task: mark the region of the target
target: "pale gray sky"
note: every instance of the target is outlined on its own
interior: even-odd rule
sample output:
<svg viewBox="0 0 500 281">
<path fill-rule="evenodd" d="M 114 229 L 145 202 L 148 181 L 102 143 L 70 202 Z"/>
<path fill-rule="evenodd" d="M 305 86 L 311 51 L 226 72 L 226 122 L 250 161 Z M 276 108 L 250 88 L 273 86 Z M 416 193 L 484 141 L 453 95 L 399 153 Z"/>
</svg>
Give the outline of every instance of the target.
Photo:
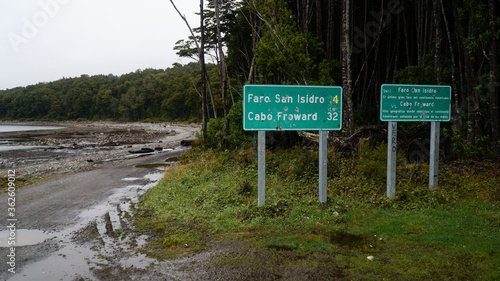
<svg viewBox="0 0 500 281">
<path fill-rule="evenodd" d="M 10 88 L 57 80 L 63 77 L 77 77 L 83 74 L 93 75 L 100 74 L 110 74 L 119 75 L 147 68 L 169 68 L 174 62 L 189 63 L 189 59 L 178 57 L 173 49 L 177 40 L 187 38 L 190 34 L 188 28 L 173 8 L 169 0 L 0 0 L 0 90 Z M 174 2 L 182 13 L 186 15 L 192 28 L 199 27 L 199 18 L 195 13 L 199 11 L 199 0 L 176 0 Z"/>
</svg>

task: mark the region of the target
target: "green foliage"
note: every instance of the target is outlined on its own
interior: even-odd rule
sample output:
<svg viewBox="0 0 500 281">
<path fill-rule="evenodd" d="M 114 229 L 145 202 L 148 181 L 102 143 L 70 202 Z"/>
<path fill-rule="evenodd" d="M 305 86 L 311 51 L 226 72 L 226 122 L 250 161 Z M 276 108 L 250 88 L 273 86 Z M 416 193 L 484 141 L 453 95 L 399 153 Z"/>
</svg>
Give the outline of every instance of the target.
<svg viewBox="0 0 500 281">
<path fill-rule="evenodd" d="M 433 85 L 437 85 L 435 70 L 431 64 L 429 64 L 425 67 L 417 66 L 408 66 L 401 70 L 396 73 L 396 81 L 401 84 L 412 84 Z"/>
<path fill-rule="evenodd" d="M 279 173 L 283 173 L 284 176 L 288 177 L 292 180 L 303 180 L 307 181 L 313 178 L 318 172 L 319 155 L 318 155 L 317 151 L 303 150 L 296 146 L 292 151 L 285 149 L 281 150 L 277 150 L 273 153 L 267 156 L 266 162 L 266 167 L 270 172 Z"/>
<path fill-rule="evenodd" d="M 262 31 L 262 35 L 257 45 L 255 52 L 258 68 L 262 76 L 262 82 L 272 83 L 295 84 L 307 84 L 309 80 L 317 80 L 321 83 L 334 83 L 331 77 L 327 77 L 328 67 L 327 62 L 324 61 L 325 54 L 322 45 L 318 40 L 312 39 L 308 40 L 303 33 L 298 32 L 293 16 L 285 1 L 281 0 L 279 1 L 252 1 L 255 12 L 263 19 L 264 23 Z M 318 70 L 322 75 L 318 79 Z M 315 66 L 320 63 L 320 70 Z M 308 49 L 308 53 L 303 51 Z"/>
<path fill-rule="evenodd" d="M 255 134 L 251 132 L 243 131 L 243 102 L 239 101 L 234 104 L 229 111 L 228 115 L 229 123 L 229 132 L 227 138 L 228 149 L 236 148 L 240 148 L 248 144 L 252 141 L 252 138 Z"/>
<path fill-rule="evenodd" d="M 211 119 L 210 119 L 207 125 L 207 140 L 205 145 L 209 148 L 220 148 L 223 135 L 223 131 L 224 119 L 222 118 L 213 118 Z"/>
<path fill-rule="evenodd" d="M 252 139 L 252 132 L 248 132 L 243 130 L 243 114 L 242 101 L 239 101 L 232 106 L 228 114 L 229 124 L 229 132 L 227 138 L 227 148 L 232 149 L 244 147 L 251 143 Z M 209 148 L 220 148 L 222 138 L 223 134 L 223 130 L 224 118 L 218 118 L 216 119 L 212 119 L 208 122 L 207 131 L 207 141 L 206 146 Z"/>
<path fill-rule="evenodd" d="M 248 19 L 252 17 L 251 9 L 242 3 L 241 7 L 236 8 L 233 23 L 227 26 L 228 32 L 224 38 L 227 43 L 227 54 L 228 72 L 230 73 L 230 77 L 235 78 L 238 82 L 238 84 L 253 83 L 253 81 L 248 81 L 249 73 L 252 66 L 253 56 L 253 27 L 249 24 Z"/>
<path fill-rule="evenodd" d="M 315 85 L 323 85 L 328 86 L 339 85 L 340 81 L 343 81 L 341 76 L 342 72 L 342 65 L 339 61 L 333 60 L 327 60 L 325 59 L 318 64 L 317 69 L 318 76 L 317 81 L 313 78 L 311 79 L 310 84 Z"/>
<path fill-rule="evenodd" d="M 468 0 L 464 3 L 467 9 L 472 9 L 475 13 L 462 13 L 462 18 L 468 21 L 467 25 L 474 28 L 476 32 L 470 33 L 467 39 L 468 46 L 472 51 L 477 52 L 481 52 L 485 45 L 489 43 L 491 36 L 492 36 L 489 31 L 489 17 L 484 15 L 488 15 L 488 6 L 487 2 L 478 0 Z"/>
<path fill-rule="evenodd" d="M 452 131 L 450 130 L 445 130 L 445 134 L 451 137 L 452 144 L 452 148 L 455 154 L 461 159 L 468 159 L 481 160 L 490 157 L 490 152 L 488 149 L 488 137 L 486 136 L 476 139 L 475 144 L 468 144 L 459 130 Z"/>
<path fill-rule="evenodd" d="M 326 204 L 318 204 L 317 175 L 312 166 L 317 166 L 317 153 L 297 148 L 267 152 L 266 205 L 257 207 L 257 165 L 254 149 L 225 152 L 195 149 L 181 157 L 182 166 L 170 171 L 162 181 L 144 195 L 139 204 L 139 215 L 135 218 L 139 228 L 153 235 L 153 240 L 148 247 L 150 253 L 158 257 L 170 257 L 181 252 L 197 251 L 212 247 L 213 243 L 222 243 L 227 251 L 215 253 L 212 260 L 218 268 L 239 269 L 238 265 L 275 274 L 281 274 L 300 267 L 312 272 L 332 272 L 330 268 L 336 268 L 335 273 L 348 279 L 376 280 L 387 279 L 472 279 L 479 276 L 487 280 L 494 280 L 500 275 L 498 258 L 500 241 L 498 236 L 500 176 L 498 164 L 488 162 L 471 164 L 459 162 L 442 166 L 439 190 L 431 191 L 427 188 L 428 165 L 400 165 L 398 172 L 397 198 L 393 200 L 385 198 L 385 182 L 370 179 L 374 169 L 365 167 L 365 160 L 379 161 L 384 153 L 382 148 L 371 149 L 367 146 L 361 149 L 359 158 L 344 158 L 337 154 L 329 154 L 329 161 L 328 200 Z M 373 261 L 367 260 L 367 256 L 374 256 Z"/>
<path fill-rule="evenodd" d="M 175 44 L 174 50 L 178 50 L 176 54 L 180 56 L 180 57 L 184 57 L 195 58 L 198 54 L 198 50 L 195 45 L 193 40 L 186 41 L 184 40 L 178 40 Z"/>
<path fill-rule="evenodd" d="M 0 91 L 0 101 L 2 105 L 0 109 L 0 119 L 32 119 L 71 120 L 122 120 L 126 121 L 153 120 L 181 121 L 201 119 L 201 100 L 195 88 L 199 80 L 199 66 L 195 63 L 191 63 L 185 66 L 176 65 L 172 68 L 161 70 L 150 69 L 140 70 L 117 77 L 112 75 L 83 76 L 75 78 L 64 78 L 57 81 Z M 209 72 L 213 80 L 217 72 Z M 216 67 L 212 65 L 208 65 L 207 69 L 212 70 Z"/>
<path fill-rule="evenodd" d="M 386 173 L 387 153 L 387 144 L 382 144 L 375 148 L 373 148 L 367 143 L 363 143 L 360 147 L 360 159 L 358 169 L 364 176 L 366 179 L 370 179 L 376 182 L 380 183 L 385 182 L 387 171 Z M 396 161 L 401 163 L 401 158 Z M 401 153 L 398 153 L 398 156 L 401 157 Z"/>
</svg>

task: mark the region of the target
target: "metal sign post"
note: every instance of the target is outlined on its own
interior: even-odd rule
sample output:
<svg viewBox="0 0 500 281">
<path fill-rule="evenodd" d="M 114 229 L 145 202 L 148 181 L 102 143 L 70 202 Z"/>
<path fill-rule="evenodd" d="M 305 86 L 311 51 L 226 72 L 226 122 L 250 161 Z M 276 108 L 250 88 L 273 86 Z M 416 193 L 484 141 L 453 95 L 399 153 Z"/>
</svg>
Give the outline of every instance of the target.
<svg viewBox="0 0 500 281">
<path fill-rule="evenodd" d="M 429 174 L 429 189 L 434 190 L 438 188 L 438 181 L 439 159 L 439 153 L 440 131 L 440 122 L 431 122 L 431 128 L 430 147 L 430 151 Z"/>
<path fill-rule="evenodd" d="M 327 201 L 327 140 L 328 130 L 342 130 L 342 88 L 335 86 L 299 86 L 277 85 L 245 85 L 244 89 L 243 112 L 243 130 L 259 131 L 258 138 L 258 206 L 263 206 L 265 202 L 265 131 L 319 131 L 320 138 L 319 143 L 320 149 L 319 158 L 319 200 L 322 204 Z"/>
<path fill-rule="evenodd" d="M 429 188 L 433 190 L 438 188 L 438 183 L 440 122 L 450 121 L 451 113 L 451 87 L 439 85 L 415 85 L 393 84 L 383 84 L 381 90 L 380 121 L 389 121 L 388 140 L 387 181 L 387 196 L 390 198 L 395 198 L 396 171 L 397 131 L 397 122 L 431 122 Z"/>
<path fill-rule="evenodd" d="M 265 173 L 266 161 L 266 131 L 259 131 L 258 134 L 258 207 L 265 205 L 265 185 L 266 177 Z"/>
<path fill-rule="evenodd" d="M 396 173 L 397 139 L 397 122 L 388 122 L 388 145 L 387 168 L 387 198 L 395 198 L 396 182 Z"/>
<path fill-rule="evenodd" d="M 324 204 L 327 200 L 327 141 L 328 131 L 319 131 L 319 202 Z"/>
</svg>

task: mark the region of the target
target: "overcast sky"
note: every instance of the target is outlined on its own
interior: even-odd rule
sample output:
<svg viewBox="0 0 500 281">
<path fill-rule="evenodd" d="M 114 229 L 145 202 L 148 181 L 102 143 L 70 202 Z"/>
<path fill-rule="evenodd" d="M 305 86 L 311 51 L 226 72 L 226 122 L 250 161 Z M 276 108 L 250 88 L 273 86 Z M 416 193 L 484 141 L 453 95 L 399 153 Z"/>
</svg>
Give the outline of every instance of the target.
<svg viewBox="0 0 500 281">
<path fill-rule="evenodd" d="M 63 77 L 78 77 L 83 74 L 93 75 L 100 74 L 110 74 L 119 75 L 147 68 L 169 68 L 174 62 L 189 63 L 189 59 L 178 57 L 173 49 L 177 40 L 187 38 L 190 34 L 188 28 L 173 8 L 169 0 L 0 0 L 0 90 L 10 88 L 57 80 Z M 199 27 L 199 18 L 195 13 L 199 11 L 199 0 L 174 0 L 181 13 L 186 15 L 192 28 Z"/>
</svg>

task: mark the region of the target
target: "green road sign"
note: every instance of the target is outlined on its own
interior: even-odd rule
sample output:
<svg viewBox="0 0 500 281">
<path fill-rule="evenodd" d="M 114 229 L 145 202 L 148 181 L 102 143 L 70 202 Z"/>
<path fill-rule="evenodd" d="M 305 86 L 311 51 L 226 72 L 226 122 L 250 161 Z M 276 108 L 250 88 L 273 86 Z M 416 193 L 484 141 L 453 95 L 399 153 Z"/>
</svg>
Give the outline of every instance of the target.
<svg viewBox="0 0 500 281">
<path fill-rule="evenodd" d="M 408 122 L 415 121 L 438 122 L 450 121 L 451 111 L 451 87 L 438 85 L 413 85 L 383 84 L 381 90 L 380 121 L 393 121 L 397 122 L 404 121 Z"/>
<path fill-rule="evenodd" d="M 299 86 L 277 85 L 245 85 L 244 90 L 243 113 L 243 130 L 271 131 L 290 130 L 319 131 L 342 130 L 342 88 L 337 86 Z"/>
</svg>

